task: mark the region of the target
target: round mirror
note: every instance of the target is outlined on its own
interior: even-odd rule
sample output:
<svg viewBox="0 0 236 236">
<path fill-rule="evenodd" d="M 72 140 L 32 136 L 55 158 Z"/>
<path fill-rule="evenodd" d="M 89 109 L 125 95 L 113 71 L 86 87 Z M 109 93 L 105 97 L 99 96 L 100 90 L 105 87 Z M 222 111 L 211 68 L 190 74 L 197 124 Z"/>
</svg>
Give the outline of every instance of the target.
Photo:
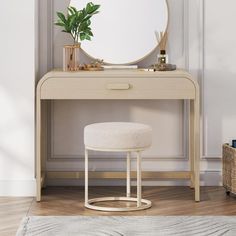
<svg viewBox="0 0 236 236">
<path fill-rule="evenodd" d="M 134 63 L 149 55 L 157 46 L 157 40 L 155 35 L 155 31 L 166 31 L 168 23 L 168 8 L 166 0 L 90 0 L 95 4 L 101 5 L 99 10 L 100 12 L 92 18 L 92 24 L 91 26 L 94 36 L 91 41 L 83 41 L 81 45 L 82 49 L 91 57 L 104 60 L 104 62 L 112 64 L 123 64 Z M 75 7 L 78 9 L 82 9 L 90 1 L 86 0 L 71 0 L 70 5 Z"/>
</svg>

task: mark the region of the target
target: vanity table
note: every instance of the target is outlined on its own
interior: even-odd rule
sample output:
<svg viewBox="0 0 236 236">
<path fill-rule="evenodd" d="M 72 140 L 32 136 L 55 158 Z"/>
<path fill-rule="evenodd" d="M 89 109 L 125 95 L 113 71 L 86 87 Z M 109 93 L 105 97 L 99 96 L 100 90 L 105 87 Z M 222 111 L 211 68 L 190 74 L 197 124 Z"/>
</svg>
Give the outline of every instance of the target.
<svg viewBox="0 0 236 236">
<path fill-rule="evenodd" d="M 48 174 L 45 167 L 46 157 L 47 132 L 45 124 L 45 117 L 47 101 L 54 100 L 134 100 L 153 100 L 157 99 L 180 100 L 188 100 L 190 104 L 189 127 L 189 162 L 190 166 L 189 171 L 167 172 L 143 172 L 143 179 L 181 179 L 190 180 L 190 184 L 195 192 L 195 201 L 200 201 L 200 190 L 199 171 L 200 149 L 199 120 L 199 86 L 189 73 L 180 70 L 167 72 L 149 72 L 138 70 L 106 70 L 108 71 L 90 72 L 83 71 L 77 72 L 71 72 L 53 71 L 48 73 L 38 82 L 36 98 L 36 168 L 37 190 L 37 201 L 41 201 L 41 189 L 44 183 L 45 178 Z M 90 178 L 125 178 L 124 173 L 120 172 L 113 173 L 111 172 L 91 172 Z M 84 172 L 74 172 L 74 178 L 84 178 Z M 131 173 L 133 177 L 136 173 Z"/>
</svg>

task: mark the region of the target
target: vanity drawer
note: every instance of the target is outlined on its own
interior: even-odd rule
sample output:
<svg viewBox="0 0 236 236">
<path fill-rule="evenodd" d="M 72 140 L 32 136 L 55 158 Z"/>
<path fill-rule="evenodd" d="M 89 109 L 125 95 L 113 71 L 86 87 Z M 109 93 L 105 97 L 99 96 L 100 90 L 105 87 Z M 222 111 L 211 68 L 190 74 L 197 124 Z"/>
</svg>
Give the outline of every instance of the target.
<svg viewBox="0 0 236 236">
<path fill-rule="evenodd" d="M 144 77 L 132 78 L 85 78 L 82 77 L 78 78 L 51 78 L 46 80 L 41 84 L 40 93 L 41 99 L 195 99 L 195 89 L 194 84 L 192 81 L 185 78 L 164 78 L 160 77 L 148 78 Z"/>
</svg>

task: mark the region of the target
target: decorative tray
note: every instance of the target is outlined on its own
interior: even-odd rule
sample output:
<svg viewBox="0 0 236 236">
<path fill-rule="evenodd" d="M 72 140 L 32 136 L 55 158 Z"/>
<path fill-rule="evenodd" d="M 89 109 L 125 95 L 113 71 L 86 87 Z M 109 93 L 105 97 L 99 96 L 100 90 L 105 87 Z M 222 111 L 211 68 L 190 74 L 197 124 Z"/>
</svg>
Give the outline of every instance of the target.
<svg viewBox="0 0 236 236">
<path fill-rule="evenodd" d="M 155 71 L 172 71 L 176 70 L 176 65 L 172 64 L 156 64 L 154 65 L 153 66 Z"/>
<path fill-rule="evenodd" d="M 79 70 L 86 71 L 102 71 L 105 69 L 102 67 L 98 68 L 87 68 L 81 69 Z"/>
</svg>

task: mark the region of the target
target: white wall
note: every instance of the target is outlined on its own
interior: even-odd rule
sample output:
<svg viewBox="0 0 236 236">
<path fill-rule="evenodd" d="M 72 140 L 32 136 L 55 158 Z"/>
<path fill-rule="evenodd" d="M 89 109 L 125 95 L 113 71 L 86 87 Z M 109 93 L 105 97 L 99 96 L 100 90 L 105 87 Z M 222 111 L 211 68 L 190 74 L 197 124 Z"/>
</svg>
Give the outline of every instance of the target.
<svg viewBox="0 0 236 236">
<path fill-rule="evenodd" d="M 49 123 L 51 126 L 52 135 L 49 139 L 49 149 L 47 167 L 48 170 L 83 170 L 83 145 L 82 134 L 83 126 L 89 123 L 110 120 L 126 120 L 142 122 L 150 124 L 155 129 L 154 142 L 153 147 L 145 153 L 144 164 L 144 170 L 186 170 L 188 166 L 187 146 L 184 144 L 187 139 L 187 122 L 188 107 L 186 103 L 180 102 L 161 101 L 155 102 L 130 102 L 122 103 L 120 100 L 114 103 L 110 102 L 94 102 L 59 101 L 51 103 L 52 109 L 51 119 Z M 207 112 L 211 105 L 206 105 L 209 101 L 205 100 L 207 92 L 205 86 L 209 78 L 203 74 L 207 66 L 204 53 L 207 49 L 208 32 L 203 29 L 208 26 L 207 18 L 204 20 L 204 13 L 208 16 L 216 16 L 214 9 L 206 6 L 203 0 L 168 0 L 170 9 L 169 46 L 168 50 L 171 62 L 177 64 L 179 68 L 184 68 L 192 73 L 199 82 L 202 88 L 202 104 L 204 109 L 203 124 L 203 138 L 202 140 L 204 149 L 202 154 L 201 167 L 202 172 L 201 176 L 202 180 L 202 184 L 210 185 L 219 184 L 221 167 L 220 162 L 220 153 L 215 152 L 218 155 L 209 155 L 206 151 L 208 147 L 207 140 L 205 121 Z M 56 11 L 65 11 L 69 1 L 52 1 L 46 2 L 42 0 L 42 5 L 47 8 L 47 18 L 43 17 L 41 20 L 41 26 L 43 29 L 44 43 L 41 44 L 41 48 L 48 49 L 47 54 L 43 54 L 47 59 L 48 63 L 44 63 L 41 71 L 43 72 L 46 68 L 61 67 L 62 63 L 62 46 L 70 40 L 65 34 L 61 33 L 59 28 L 53 26 L 53 22 L 55 21 Z M 124 165 L 119 159 L 111 160 L 105 157 L 100 160 L 94 158 L 91 163 L 91 169 L 96 170 L 124 170 Z M 155 53 L 140 63 L 140 66 L 147 66 L 154 62 L 156 55 Z M 211 136 L 211 142 L 215 144 L 219 151 L 222 140 L 216 142 L 217 136 Z M 176 184 L 172 183 L 160 182 L 157 184 Z M 187 184 L 183 182 L 177 182 L 177 184 Z"/>
<path fill-rule="evenodd" d="M 169 0 L 170 14 L 170 29 L 169 53 L 171 62 L 191 72 L 198 81 L 202 89 L 202 150 L 201 169 L 202 184 L 213 185 L 220 183 L 221 167 L 221 143 L 236 137 L 236 128 L 235 123 L 236 111 L 233 107 L 236 95 L 235 90 L 235 71 L 234 60 L 236 51 L 234 45 L 236 35 L 232 28 L 232 23 L 236 18 L 233 10 L 236 4 L 234 0 L 228 0 L 227 4 L 220 0 L 177 0 Z M 52 117 L 51 124 L 52 128 L 51 149 L 49 153 L 48 170 L 68 170 L 83 169 L 82 128 L 88 123 L 110 120 L 127 120 L 144 122 L 152 125 L 155 131 L 153 148 L 146 153 L 145 170 L 182 170 L 187 168 L 187 149 L 183 142 L 187 140 L 186 131 L 187 105 L 180 102 L 170 102 L 166 101 L 156 102 L 130 102 L 125 104 L 117 101 L 114 107 L 110 102 L 66 102 L 56 102 L 52 104 Z M 52 59 L 51 67 L 61 67 L 62 55 L 62 47 L 68 40 L 67 36 L 61 33 L 59 29 L 51 26 L 50 32 L 54 32 L 51 37 Z M 123 171 L 124 167 L 120 161 L 112 162 L 108 159 L 94 160 L 91 165 L 91 169 L 98 170 L 110 169 Z M 55 21 L 55 11 L 64 11 L 69 1 L 53 1 L 51 15 Z M 151 64 L 155 57 L 155 53 L 139 64 L 143 66 Z"/>
<path fill-rule="evenodd" d="M 232 0 L 223 1 L 219 0 L 207 0 L 205 3 L 205 36 L 204 67 L 204 109 L 204 152 L 206 156 L 215 157 L 221 155 L 221 142 L 229 142 L 232 138 L 236 139 L 236 109 L 235 105 L 236 97 L 236 66 L 235 62 L 236 56 L 236 33 L 234 25 L 236 18 L 235 10 L 236 6 L 236 2 Z"/>
<path fill-rule="evenodd" d="M 0 122 L 0 196 L 14 196 L 35 195 L 34 156 L 34 93 L 36 69 L 35 48 L 36 48 L 35 37 L 35 13 L 36 1 L 28 0 L 19 1 L 15 0 L 5 0 L 1 2 L 0 27 L 1 31 L 0 42 L 0 105 L 1 109 Z"/>
<path fill-rule="evenodd" d="M 52 122 L 51 120 L 52 135 L 50 139 L 51 143 L 47 166 L 49 170 L 83 170 L 83 127 L 89 123 L 104 121 L 136 121 L 150 124 L 154 129 L 154 139 L 153 146 L 150 150 L 146 152 L 144 160 L 149 160 L 145 165 L 147 170 L 151 170 L 177 169 L 182 170 L 186 169 L 187 151 L 183 141 L 186 141 L 186 133 L 183 133 L 184 127 L 185 112 L 186 106 L 180 101 L 132 102 L 123 102 L 119 101 L 113 102 L 86 101 L 82 102 L 70 101 L 58 101 L 52 103 Z M 180 67 L 187 67 L 188 49 L 184 43 L 188 37 L 188 30 L 185 23 L 188 13 L 186 5 L 183 0 L 175 1 L 169 1 L 171 11 L 169 51 L 170 60 L 175 63 Z M 52 61 L 51 67 L 61 67 L 62 63 L 62 48 L 64 44 L 68 44 L 69 37 L 61 32 L 60 28 L 52 26 L 43 17 L 41 22 L 46 33 L 45 38 L 49 39 L 47 44 L 43 43 L 42 48 L 52 47 L 52 53 L 51 55 Z M 124 170 L 124 165 L 119 160 L 118 162 L 110 161 L 108 157 L 102 161 L 93 161 L 90 167 L 94 170 L 104 170 L 108 169 L 119 170 Z M 54 1 L 48 8 L 52 7 L 51 18 L 48 16 L 49 22 L 55 22 L 56 18 L 55 11 L 65 11 L 69 3 L 68 1 Z M 139 66 L 147 66 L 155 62 L 157 51 L 141 62 Z M 53 32 L 52 37 L 49 32 Z M 182 165 L 178 164 L 182 161 Z"/>
<path fill-rule="evenodd" d="M 172 63 L 190 70 L 200 83 L 202 87 L 203 121 L 203 148 L 201 168 L 204 184 L 219 184 L 221 166 L 219 157 L 221 156 L 221 143 L 236 136 L 236 112 L 234 105 L 236 96 L 235 89 L 236 68 L 234 64 L 236 35 L 233 29 L 233 23 L 236 17 L 233 10 L 236 4 L 234 0 L 223 1 L 219 0 L 169 0 L 171 18 L 169 52 Z M 1 108 L 0 125 L 0 195 L 34 195 L 34 82 L 36 70 L 35 63 L 35 19 L 34 15 L 35 1 L 29 0 L 20 1 L 6 0 L 1 2 L 0 26 L 1 30 L 0 45 L 1 49 L 0 60 L 0 104 Z M 124 115 L 127 119 L 137 120 L 138 115 L 140 121 L 152 124 L 157 131 L 155 138 L 156 146 L 146 153 L 147 159 L 143 165 L 146 170 L 164 169 L 179 170 L 187 168 L 186 153 L 186 149 L 183 143 L 185 136 L 181 129 L 186 126 L 186 106 L 180 102 L 171 103 L 164 101 L 156 103 L 121 104 L 117 101 L 115 113 L 117 116 L 110 116 L 109 119 L 118 119 Z M 82 125 L 93 120 L 86 117 L 86 112 L 96 116 L 96 121 L 108 119 L 108 114 L 100 116 L 100 110 L 105 110 L 112 105 L 107 102 L 106 106 L 101 103 L 57 102 L 53 104 L 52 125 L 55 132 L 50 141 L 55 152 L 49 154 L 48 170 L 65 170 L 82 169 L 81 126 L 77 124 L 82 120 Z M 41 76 L 52 67 L 61 66 L 61 48 L 65 41 L 65 37 L 58 33 L 58 29 L 52 27 L 53 19 L 49 16 L 54 14 L 56 10 L 63 9 L 68 1 L 40 0 L 40 66 L 40 72 Z M 101 170 L 107 169 L 122 170 L 124 167 L 120 161 L 109 161 L 103 158 L 101 162 L 94 159 L 92 165 L 94 169 Z M 19 19 L 24 23 L 20 28 L 18 24 L 13 30 L 9 30 L 9 26 L 15 26 Z M 145 65 L 153 60 L 154 55 L 141 63 Z M 65 135 L 69 136 L 69 140 L 62 145 L 65 140 Z M 159 133 L 164 128 L 165 135 Z M 154 112 L 154 106 L 157 106 L 158 110 Z"/>
</svg>

